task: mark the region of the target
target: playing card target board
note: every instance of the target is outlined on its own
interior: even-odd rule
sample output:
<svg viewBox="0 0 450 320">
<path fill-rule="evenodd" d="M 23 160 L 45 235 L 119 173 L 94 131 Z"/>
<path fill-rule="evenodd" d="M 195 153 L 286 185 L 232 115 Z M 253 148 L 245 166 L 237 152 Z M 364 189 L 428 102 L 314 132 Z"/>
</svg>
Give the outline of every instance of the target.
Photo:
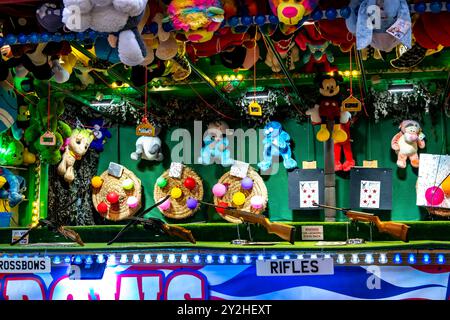
<svg viewBox="0 0 450 320">
<path fill-rule="evenodd" d="M 350 173 L 350 207 L 353 208 L 369 209 L 374 210 L 392 210 L 392 169 L 382 168 L 353 168 Z"/>
<path fill-rule="evenodd" d="M 321 209 L 313 205 L 314 202 L 319 203 L 324 203 L 324 173 L 323 169 L 297 169 L 288 173 L 289 207 L 292 210 L 319 210 Z"/>
</svg>

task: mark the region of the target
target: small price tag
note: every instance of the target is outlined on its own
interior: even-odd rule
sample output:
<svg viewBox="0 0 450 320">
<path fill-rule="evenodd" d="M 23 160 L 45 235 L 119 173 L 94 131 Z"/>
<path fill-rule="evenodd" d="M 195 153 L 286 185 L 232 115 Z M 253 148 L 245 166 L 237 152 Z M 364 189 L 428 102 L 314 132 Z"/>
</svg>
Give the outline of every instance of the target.
<svg viewBox="0 0 450 320">
<path fill-rule="evenodd" d="M 366 168 L 378 168 L 378 161 L 376 160 L 363 160 L 363 167 Z"/>
<path fill-rule="evenodd" d="M 398 18 L 395 23 L 386 30 L 387 33 L 391 35 L 397 39 L 401 40 L 410 29 L 411 27 L 411 22 L 403 20 L 404 19 Z"/>
<path fill-rule="evenodd" d="M 342 106 L 341 110 L 344 111 L 353 112 L 357 112 L 361 111 L 361 103 L 358 99 L 353 96 L 350 96 L 342 102 Z"/>
<path fill-rule="evenodd" d="M 248 107 L 248 111 L 249 115 L 256 116 L 262 116 L 262 108 L 258 102 L 254 101 L 250 103 Z"/>
<path fill-rule="evenodd" d="M 169 176 L 173 178 L 181 178 L 184 167 L 184 166 L 182 163 L 172 162 L 169 171 Z"/>
<path fill-rule="evenodd" d="M 317 162 L 315 161 L 303 161 L 302 164 L 303 169 L 317 169 Z"/>
<path fill-rule="evenodd" d="M 48 131 L 47 130 L 40 138 L 40 145 L 49 146 L 55 146 L 56 144 L 56 138 L 54 134 L 52 132 Z"/>
<path fill-rule="evenodd" d="M 145 118 L 143 121 L 143 122 L 136 127 L 136 135 L 139 136 L 147 136 L 154 137 L 155 135 L 155 127 L 149 123 Z"/>
<path fill-rule="evenodd" d="M 122 165 L 112 162 L 110 162 L 108 169 L 108 174 L 118 178 L 120 178 L 122 175 L 124 167 Z"/>
<path fill-rule="evenodd" d="M 302 240 L 323 240 L 324 236 L 323 235 L 323 226 L 303 226 L 301 227 L 302 235 Z"/>
<path fill-rule="evenodd" d="M 230 170 L 230 175 L 236 177 L 241 178 L 245 178 L 247 175 L 249 167 L 249 164 L 241 161 L 235 161 Z"/>
</svg>

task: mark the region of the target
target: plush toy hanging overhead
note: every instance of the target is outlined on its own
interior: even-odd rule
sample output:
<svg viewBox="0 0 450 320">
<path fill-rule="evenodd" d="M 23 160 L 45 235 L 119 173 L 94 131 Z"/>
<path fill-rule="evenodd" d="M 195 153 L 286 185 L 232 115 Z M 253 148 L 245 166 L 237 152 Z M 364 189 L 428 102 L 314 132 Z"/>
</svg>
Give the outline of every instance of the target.
<svg viewBox="0 0 450 320">
<path fill-rule="evenodd" d="M 163 22 L 171 21 L 175 30 L 182 31 L 188 41 L 195 42 L 205 42 L 209 40 L 213 37 L 214 32 L 218 30 L 224 18 L 224 11 L 220 0 L 172 0 L 167 9 L 168 15 Z"/>
<path fill-rule="evenodd" d="M 279 21 L 283 24 L 280 27 L 284 33 L 289 34 L 293 32 L 300 27 L 302 23 L 306 18 L 315 8 L 318 4 L 319 0 L 269 0 L 270 7 L 274 15 L 278 17 Z"/>
<path fill-rule="evenodd" d="M 348 137 L 345 131 L 341 127 L 341 110 L 342 96 L 341 98 L 339 83 L 342 83 L 343 79 L 336 71 L 331 75 L 318 74 L 315 79 L 315 81 L 320 87 L 319 89 L 321 96 L 313 108 L 309 109 L 306 114 L 311 116 L 312 123 L 320 123 L 320 129 L 316 136 L 319 141 L 323 142 L 329 140 L 330 136 L 335 142 L 340 143 L 346 141 Z M 334 120 L 333 131 L 331 135 L 326 125 L 330 120 Z"/>
<path fill-rule="evenodd" d="M 382 51 L 390 52 L 394 48 L 401 43 L 411 49 L 411 39 L 412 35 L 411 28 L 411 20 L 409 6 L 406 0 L 391 0 L 387 1 L 381 0 L 351 0 L 350 4 L 351 12 L 350 16 L 346 21 L 347 29 L 356 36 L 356 43 L 358 51 L 370 45 L 371 46 Z"/>
<path fill-rule="evenodd" d="M 118 33 L 117 45 L 119 57 L 123 64 L 131 66 L 135 66 L 143 63 L 146 53 L 146 49 L 137 27 L 142 18 L 147 4 L 147 0 L 115 0 L 111 1 L 99 0 L 64 0 L 63 21 L 67 28 L 75 32 L 83 32 L 89 29 L 99 32 L 114 33 Z"/>
<path fill-rule="evenodd" d="M 406 160 L 409 158 L 411 165 L 415 168 L 419 168 L 419 162 L 418 149 L 422 149 L 425 148 L 425 136 L 422 131 L 420 124 L 416 121 L 410 120 L 404 120 L 399 126 L 400 132 L 395 135 L 391 141 L 391 145 L 392 149 L 396 152 L 397 156 L 397 166 L 400 168 L 406 168 Z"/>
<path fill-rule="evenodd" d="M 0 167 L 0 199 L 7 199 L 10 207 L 14 207 L 18 205 L 26 197 L 22 194 L 26 191 L 26 183 L 24 178 L 18 175 L 13 174 L 10 170 Z"/>
<path fill-rule="evenodd" d="M 208 128 L 203 137 L 203 146 L 201 150 L 201 154 L 198 160 L 199 163 L 205 165 L 209 165 L 213 163 L 218 163 L 225 167 L 229 166 L 233 163 L 230 152 L 229 148 L 229 140 L 226 135 L 226 130 L 230 128 L 225 121 L 216 121 L 208 124 Z"/>
</svg>

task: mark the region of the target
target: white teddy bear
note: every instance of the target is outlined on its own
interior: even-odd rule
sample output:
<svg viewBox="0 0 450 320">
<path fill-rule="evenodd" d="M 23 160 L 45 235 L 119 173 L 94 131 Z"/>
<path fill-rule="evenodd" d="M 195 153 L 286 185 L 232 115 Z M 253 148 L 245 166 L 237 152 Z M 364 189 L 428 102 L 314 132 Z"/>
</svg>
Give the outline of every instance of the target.
<svg viewBox="0 0 450 320">
<path fill-rule="evenodd" d="M 118 47 L 119 57 L 122 63 L 131 66 L 136 66 L 143 62 L 146 55 L 146 50 L 140 34 L 136 28 L 141 20 L 147 4 L 147 0 L 64 0 L 64 7 L 62 20 L 66 27 L 75 32 L 83 32 L 89 29 L 99 32 L 112 33 L 118 33 Z"/>
</svg>

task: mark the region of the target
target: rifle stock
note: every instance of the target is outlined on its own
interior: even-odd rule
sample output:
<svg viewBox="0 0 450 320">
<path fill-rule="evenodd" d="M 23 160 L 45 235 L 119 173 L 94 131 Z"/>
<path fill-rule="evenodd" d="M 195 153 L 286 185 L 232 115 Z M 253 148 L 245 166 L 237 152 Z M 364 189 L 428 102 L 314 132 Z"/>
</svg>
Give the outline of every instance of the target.
<svg viewBox="0 0 450 320">
<path fill-rule="evenodd" d="M 161 227 L 164 232 L 171 236 L 179 237 L 180 238 L 195 244 L 196 242 L 195 238 L 193 236 L 191 231 L 187 229 L 180 226 L 165 224 L 164 223 Z"/>
<path fill-rule="evenodd" d="M 357 211 L 349 210 L 344 209 L 326 205 L 319 204 L 315 203 L 314 205 L 319 207 L 332 209 L 337 210 L 344 212 L 349 219 L 362 222 L 370 222 L 375 224 L 379 232 L 383 233 L 387 233 L 396 238 L 401 240 L 405 242 L 409 242 L 408 235 L 408 231 L 410 227 L 406 224 L 388 221 L 381 221 L 378 216 L 374 215 L 374 214 Z"/>
<path fill-rule="evenodd" d="M 272 222 L 262 214 L 256 214 L 244 211 L 227 208 L 225 210 L 225 214 L 241 219 L 244 222 L 254 223 L 262 226 L 266 229 L 268 233 L 275 234 L 281 238 L 293 244 L 295 243 L 295 227 L 288 225 L 280 223 Z"/>
</svg>

